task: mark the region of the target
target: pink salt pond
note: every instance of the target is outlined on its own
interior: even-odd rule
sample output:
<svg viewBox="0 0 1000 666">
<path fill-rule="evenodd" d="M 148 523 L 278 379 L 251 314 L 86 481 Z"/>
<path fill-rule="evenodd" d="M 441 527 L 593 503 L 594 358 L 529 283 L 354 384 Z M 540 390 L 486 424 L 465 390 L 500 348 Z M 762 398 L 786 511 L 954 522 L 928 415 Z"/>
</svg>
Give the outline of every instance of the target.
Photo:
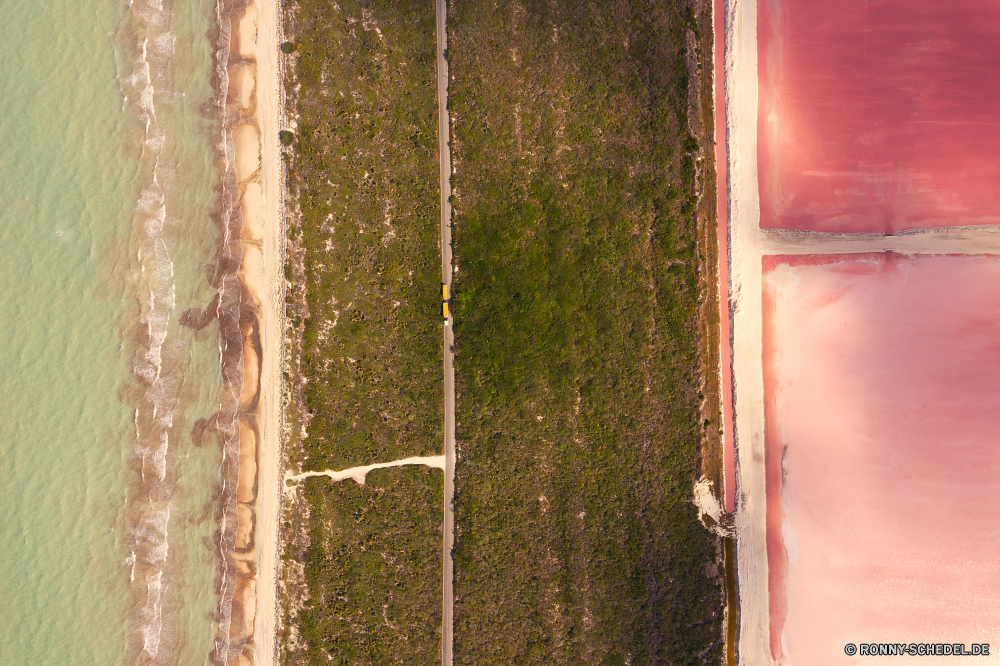
<svg viewBox="0 0 1000 666">
<path fill-rule="evenodd" d="M 909 228 L 1000 223 L 1000 3 L 975 0 L 758 0 L 758 66 L 759 90 L 758 165 L 762 227 L 824 231 L 889 233 Z"/>
<path fill-rule="evenodd" d="M 772 656 L 786 664 L 801 666 L 888 663 L 868 657 L 844 655 L 846 643 L 991 643 L 991 657 L 961 657 L 962 663 L 983 663 L 1000 652 L 1000 259 L 977 257 L 906 257 L 888 254 L 841 257 L 765 257 L 763 284 L 768 549 Z M 955 662 L 953 657 L 923 657 L 919 663 Z"/>
</svg>

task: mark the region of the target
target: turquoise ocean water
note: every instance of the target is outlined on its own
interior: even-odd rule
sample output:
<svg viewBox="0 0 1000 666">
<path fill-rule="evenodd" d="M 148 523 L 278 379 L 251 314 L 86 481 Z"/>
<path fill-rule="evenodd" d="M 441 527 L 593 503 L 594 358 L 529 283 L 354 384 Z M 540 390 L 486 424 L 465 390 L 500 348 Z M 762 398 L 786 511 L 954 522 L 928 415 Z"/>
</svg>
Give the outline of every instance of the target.
<svg viewBox="0 0 1000 666">
<path fill-rule="evenodd" d="M 207 307 L 217 290 L 210 284 L 220 233 L 211 216 L 219 201 L 212 146 L 219 128 L 211 105 L 213 3 L 208 0 L 166 2 L 102 0 L 0 1 L 0 323 L 0 665 L 207 664 L 218 616 L 216 531 L 221 455 L 217 442 L 193 434 L 200 419 L 210 419 L 219 407 L 220 357 L 218 326 L 195 331 L 178 323 L 186 309 Z"/>
</svg>

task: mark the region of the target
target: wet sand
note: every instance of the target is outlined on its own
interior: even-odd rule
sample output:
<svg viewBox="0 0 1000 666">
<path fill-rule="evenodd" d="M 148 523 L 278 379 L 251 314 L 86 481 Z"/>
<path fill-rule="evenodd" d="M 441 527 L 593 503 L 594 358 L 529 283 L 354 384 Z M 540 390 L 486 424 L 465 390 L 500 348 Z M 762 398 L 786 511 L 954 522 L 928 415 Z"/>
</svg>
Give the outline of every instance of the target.
<svg viewBox="0 0 1000 666">
<path fill-rule="evenodd" d="M 864 256 L 767 258 L 764 268 L 764 353 L 768 494 L 768 560 L 770 568 L 771 656 L 791 665 L 845 664 L 844 645 L 849 642 L 988 642 L 1000 629 L 1000 531 L 1000 496 L 995 492 L 1000 470 L 1000 421 L 1000 394 L 995 389 L 1000 362 L 1000 259 L 993 257 L 907 257 L 885 254 Z"/>
<path fill-rule="evenodd" d="M 759 33 L 759 163 L 762 227 L 845 232 L 893 232 L 911 228 L 1000 223 L 1000 88 L 992 84 L 1000 65 L 1000 10 L 993 4 L 966 0 L 944 3 L 934 0 L 782 0 L 777 3 L 757 2 Z"/>
</svg>

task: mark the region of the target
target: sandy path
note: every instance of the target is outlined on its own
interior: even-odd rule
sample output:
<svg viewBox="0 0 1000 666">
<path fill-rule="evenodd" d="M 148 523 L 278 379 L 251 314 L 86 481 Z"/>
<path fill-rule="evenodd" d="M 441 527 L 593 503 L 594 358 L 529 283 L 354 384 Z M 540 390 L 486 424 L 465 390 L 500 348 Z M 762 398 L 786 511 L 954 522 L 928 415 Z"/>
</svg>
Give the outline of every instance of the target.
<svg viewBox="0 0 1000 666">
<path fill-rule="evenodd" d="M 308 478 L 326 476 L 336 482 L 350 478 L 354 479 L 359 485 L 364 485 L 366 476 L 370 472 L 375 470 L 410 465 L 422 465 L 445 470 L 445 455 L 426 457 L 410 457 L 386 463 L 377 463 L 365 466 L 360 466 L 338 471 L 331 470 L 321 471 L 311 471 L 293 475 L 286 475 L 285 480 L 295 482 Z"/>
<path fill-rule="evenodd" d="M 929 254 L 1000 254 L 1000 227 L 952 227 L 914 230 L 889 235 L 873 234 L 843 234 L 777 230 L 753 230 L 752 244 L 763 254 L 843 254 L 891 251 L 906 255 Z"/>
</svg>

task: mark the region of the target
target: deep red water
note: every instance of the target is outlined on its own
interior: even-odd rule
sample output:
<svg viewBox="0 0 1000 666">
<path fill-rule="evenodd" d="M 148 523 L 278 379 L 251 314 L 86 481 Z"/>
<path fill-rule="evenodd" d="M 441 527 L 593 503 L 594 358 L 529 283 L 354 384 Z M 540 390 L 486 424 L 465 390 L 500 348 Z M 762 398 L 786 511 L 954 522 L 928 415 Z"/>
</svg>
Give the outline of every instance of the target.
<svg viewBox="0 0 1000 666">
<path fill-rule="evenodd" d="M 985 0 L 758 0 L 758 55 L 759 95 L 758 158 L 762 227 L 825 231 L 889 233 L 910 228 L 1000 223 L 1000 1 Z"/>
<path fill-rule="evenodd" d="M 764 346 L 768 541 L 773 655 L 793 666 L 818 666 L 876 662 L 862 657 L 847 658 L 842 650 L 847 642 L 994 642 L 993 653 L 1000 652 L 1000 387 L 1000 258 L 910 257 L 889 254 L 846 257 L 764 258 Z M 920 663 L 953 662 L 952 657 L 924 657 Z"/>
</svg>

